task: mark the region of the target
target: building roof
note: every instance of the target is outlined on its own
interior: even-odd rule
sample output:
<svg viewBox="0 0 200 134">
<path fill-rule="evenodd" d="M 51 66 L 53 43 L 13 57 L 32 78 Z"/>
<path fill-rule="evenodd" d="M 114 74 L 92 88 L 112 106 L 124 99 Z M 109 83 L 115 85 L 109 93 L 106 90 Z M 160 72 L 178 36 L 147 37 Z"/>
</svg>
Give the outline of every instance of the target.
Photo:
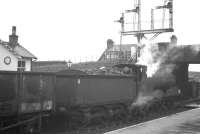
<svg viewBox="0 0 200 134">
<path fill-rule="evenodd" d="M 113 47 L 105 50 L 108 51 L 120 51 L 120 46 L 121 48 L 121 50 L 122 52 L 127 51 L 131 51 L 131 47 L 135 47 L 137 45 L 133 44 L 128 44 L 124 45 L 120 45 L 122 46 L 118 45 L 113 45 Z"/>
<path fill-rule="evenodd" d="M 18 44 L 19 45 L 17 45 L 13 48 L 10 46 L 8 42 L 5 42 L 1 41 L 0 44 L 1 45 L 14 55 L 19 58 L 28 58 L 37 59 L 37 57 L 35 56 L 30 52 L 22 46 Z"/>
<path fill-rule="evenodd" d="M 106 48 L 100 57 L 98 61 L 100 61 L 104 56 L 106 52 L 112 52 L 116 51 L 120 52 L 120 48 L 122 52 L 131 51 L 132 46 L 133 47 L 136 47 L 138 45 L 134 44 L 124 44 L 122 45 L 114 45 L 110 48 Z"/>
<path fill-rule="evenodd" d="M 37 57 L 35 56 L 30 52 L 22 46 L 21 45 L 17 45 L 14 49 L 15 52 L 19 55 L 25 58 L 30 58 L 37 59 Z"/>
</svg>

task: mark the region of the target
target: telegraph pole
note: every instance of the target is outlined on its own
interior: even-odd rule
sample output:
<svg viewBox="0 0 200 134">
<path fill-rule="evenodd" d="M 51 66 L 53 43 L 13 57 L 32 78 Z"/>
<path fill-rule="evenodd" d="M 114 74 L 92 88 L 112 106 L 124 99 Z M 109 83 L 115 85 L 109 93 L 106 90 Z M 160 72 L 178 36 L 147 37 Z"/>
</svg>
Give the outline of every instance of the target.
<svg viewBox="0 0 200 134">
<path fill-rule="evenodd" d="M 121 26 L 120 39 L 120 60 L 121 62 L 122 54 L 122 41 L 124 29 L 124 13 L 122 13 L 122 15 L 120 19 L 121 21 Z"/>
<path fill-rule="evenodd" d="M 121 24 L 120 38 L 120 46 L 119 59 L 121 62 L 122 54 L 122 43 L 123 39 L 124 25 L 124 21 L 125 23 L 124 18 L 124 13 L 122 13 L 120 19 L 114 22 L 117 22 Z"/>
</svg>

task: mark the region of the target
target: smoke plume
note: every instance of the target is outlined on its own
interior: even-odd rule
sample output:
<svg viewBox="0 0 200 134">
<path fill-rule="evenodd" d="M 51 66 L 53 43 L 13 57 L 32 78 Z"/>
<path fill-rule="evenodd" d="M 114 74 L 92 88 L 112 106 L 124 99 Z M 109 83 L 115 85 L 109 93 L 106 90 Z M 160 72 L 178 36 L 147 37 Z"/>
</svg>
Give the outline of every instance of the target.
<svg viewBox="0 0 200 134">
<path fill-rule="evenodd" d="M 169 44 L 169 47 L 164 51 L 160 51 L 158 46 L 152 45 L 153 44 L 149 44 L 144 47 L 144 48 L 141 56 L 137 64 L 147 65 L 147 74 L 148 78 L 143 80 L 140 85 L 137 101 L 132 104 L 135 105 L 140 105 L 145 104 L 151 100 L 155 98 L 161 98 L 166 95 L 169 91 L 171 92 L 180 93 L 180 88 L 179 90 L 176 86 L 176 79 L 174 71 L 175 71 L 177 67 L 177 63 L 186 62 L 191 60 L 194 59 L 197 54 L 199 50 L 199 46 L 176 46 Z"/>
</svg>

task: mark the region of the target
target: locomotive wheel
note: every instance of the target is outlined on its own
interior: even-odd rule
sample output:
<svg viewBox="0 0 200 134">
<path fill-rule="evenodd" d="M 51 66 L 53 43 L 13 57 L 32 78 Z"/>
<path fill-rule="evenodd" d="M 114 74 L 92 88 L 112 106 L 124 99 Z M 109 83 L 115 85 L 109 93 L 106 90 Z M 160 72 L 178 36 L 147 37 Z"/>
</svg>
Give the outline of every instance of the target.
<svg viewBox="0 0 200 134">
<path fill-rule="evenodd" d="M 107 122 L 109 118 L 109 112 L 107 108 L 103 107 L 93 107 L 95 108 L 91 109 L 90 114 L 91 118 L 89 120 L 89 124 L 98 125 L 96 124 L 100 125 L 98 124 L 102 125 L 106 125 L 105 122 Z"/>
<path fill-rule="evenodd" d="M 69 128 L 76 128 L 82 126 L 83 127 L 87 126 L 88 122 L 89 119 L 88 119 L 86 114 L 82 111 L 80 110 L 75 110 L 77 111 L 74 110 L 70 112 L 69 115 L 69 120 L 68 124 Z"/>
<path fill-rule="evenodd" d="M 129 116 L 129 111 L 127 107 L 127 106 L 121 104 L 121 105 L 116 106 L 112 108 L 111 107 L 109 111 L 110 115 L 110 120 L 113 121 L 124 121 L 122 122 L 126 121 Z"/>
</svg>

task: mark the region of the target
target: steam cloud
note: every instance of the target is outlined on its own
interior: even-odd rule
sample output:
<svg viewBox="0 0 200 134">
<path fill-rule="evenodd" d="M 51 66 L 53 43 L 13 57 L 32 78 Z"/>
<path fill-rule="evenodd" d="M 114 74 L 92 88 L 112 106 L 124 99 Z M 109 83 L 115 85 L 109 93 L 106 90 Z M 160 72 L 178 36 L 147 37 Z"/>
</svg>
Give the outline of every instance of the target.
<svg viewBox="0 0 200 134">
<path fill-rule="evenodd" d="M 180 93 L 180 91 L 176 86 L 176 81 L 174 72 L 177 67 L 176 63 L 183 62 L 186 60 L 190 60 L 194 59 L 197 54 L 199 50 L 199 46 L 177 46 L 170 44 L 169 45 L 165 51 L 159 51 L 159 47 L 151 44 L 147 44 L 144 48 L 141 56 L 137 64 L 147 65 L 147 74 L 148 78 L 143 80 L 140 85 L 139 93 L 136 102 L 133 103 L 133 105 L 142 105 L 147 103 L 151 100 L 155 98 L 161 98 L 166 94 L 170 94 L 170 92 L 176 92 Z"/>
</svg>

